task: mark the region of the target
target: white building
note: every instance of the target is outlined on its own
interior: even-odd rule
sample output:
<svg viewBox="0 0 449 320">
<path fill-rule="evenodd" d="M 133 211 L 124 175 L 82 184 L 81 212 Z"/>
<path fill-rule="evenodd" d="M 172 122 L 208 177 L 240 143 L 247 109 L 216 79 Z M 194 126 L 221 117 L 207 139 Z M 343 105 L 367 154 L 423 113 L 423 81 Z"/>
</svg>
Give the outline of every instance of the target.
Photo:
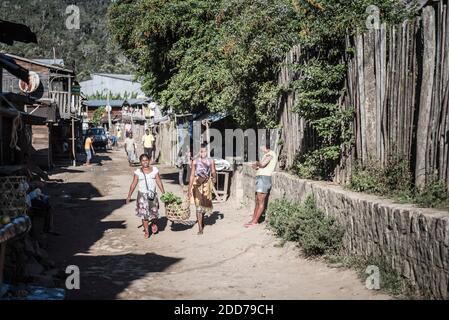
<svg viewBox="0 0 449 320">
<path fill-rule="evenodd" d="M 127 94 L 129 99 L 130 94 L 140 98 L 145 96 L 141 89 L 141 84 L 134 81 L 134 75 L 110 74 L 105 74 L 95 73 L 91 75 L 91 80 L 80 82 L 81 88 L 82 93 L 86 96 L 92 96 L 97 94 L 101 94 L 105 95 L 109 92 L 113 95 L 121 94 L 121 97 L 125 98 L 125 94 Z"/>
</svg>

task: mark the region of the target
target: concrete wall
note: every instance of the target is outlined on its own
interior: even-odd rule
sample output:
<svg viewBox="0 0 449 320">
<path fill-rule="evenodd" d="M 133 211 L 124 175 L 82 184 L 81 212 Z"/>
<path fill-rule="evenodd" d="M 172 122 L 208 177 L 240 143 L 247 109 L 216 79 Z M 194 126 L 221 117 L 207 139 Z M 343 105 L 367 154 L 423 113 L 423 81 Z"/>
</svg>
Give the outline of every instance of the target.
<svg viewBox="0 0 449 320">
<path fill-rule="evenodd" d="M 349 253 L 366 256 L 371 255 L 382 256 L 390 263 L 392 267 L 418 287 L 422 293 L 429 294 L 436 299 L 449 299 L 449 212 L 430 209 L 417 208 L 411 205 L 400 205 L 386 199 L 345 190 L 340 186 L 333 184 L 300 179 L 287 173 L 279 172 L 273 175 L 273 187 L 270 199 L 285 197 L 295 201 L 303 201 L 308 194 L 314 194 L 317 204 L 325 213 L 336 218 L 346 231 L 344 237 L 344 246 Z M 254 187 L 255 171 L 245 164 L 238 169 L 234 177 L 232 189 L 232 196 L 237 202 L 253 205 L 254 201 Z"/>
</svg>

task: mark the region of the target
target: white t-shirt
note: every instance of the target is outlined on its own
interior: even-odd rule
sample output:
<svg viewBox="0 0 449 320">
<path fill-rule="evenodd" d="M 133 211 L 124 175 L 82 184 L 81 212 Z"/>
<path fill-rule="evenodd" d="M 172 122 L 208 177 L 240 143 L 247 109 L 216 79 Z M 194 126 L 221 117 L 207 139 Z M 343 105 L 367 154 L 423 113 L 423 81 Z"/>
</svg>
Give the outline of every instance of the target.
<svg viewBox="0 0 449 320">
<path fill-rule="evenodd" d="M 139 192 L 144 193 L 148 193 L 148 190 L 151 191 L 152 192 L 156 193 L 156 177 L 159 172 L 157 168 L 153 166 L 153 169 L 151 173 L 147 173 L 144 175 L 141 169 L 137 169 L 134 173 L 138 178 L 139 183 L 138 184 Z M 145 179 L 145 175 L 146 177 L 146 182 L 148 186 L 148 189 L 146 188 Z"/>
</svg>

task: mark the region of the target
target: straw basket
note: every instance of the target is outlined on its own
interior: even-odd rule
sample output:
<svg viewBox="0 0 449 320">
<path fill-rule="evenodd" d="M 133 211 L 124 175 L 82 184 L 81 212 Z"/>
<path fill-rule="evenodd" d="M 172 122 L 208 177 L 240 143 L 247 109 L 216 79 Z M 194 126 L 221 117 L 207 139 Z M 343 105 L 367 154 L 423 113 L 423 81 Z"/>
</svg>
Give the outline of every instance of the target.
<svg viewBox="0 0 449 320">
<path fill-rule="evenodd" d="M 173 203 L 165 206 L 166 214 L 167 219 L 173 221 L 184 221 L 189 219 L 191 214 L 190 209 L 190 203 L 189 199 L 186 198 L 181 205 Z"/>
<path fill-rule="evenodd" d="M 22 176 L 10 176 L 6 177 L 0 177 L 0 216 L 6 215 L 12 218 L 25 213 L 27 209 L 26 200 L 26 190 L 25 188 L 26 178 Z"/>
</svg>

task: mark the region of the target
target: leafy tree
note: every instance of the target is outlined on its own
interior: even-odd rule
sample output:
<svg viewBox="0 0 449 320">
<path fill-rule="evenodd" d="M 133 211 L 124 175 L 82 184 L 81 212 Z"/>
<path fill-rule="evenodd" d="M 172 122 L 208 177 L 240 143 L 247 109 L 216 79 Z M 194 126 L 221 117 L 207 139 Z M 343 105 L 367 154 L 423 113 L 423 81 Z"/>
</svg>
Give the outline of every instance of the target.
<svg viewBox="0 0 449 320">
<path fill-rule="evenodd" d="M 122 0 L 112 4 L 109 13 L 109 24 L 114 38 L 124 50 L 130 59 L 138 65 L 144 88 L 149 94 L 161 100 L 162 104 L 179 112 L 195 112 L 206 110 L 217 112 L 228 112 L 240 123 L 245 126 L 267 125 L 272 126 L 276 125 L 276 100 L 279 91 L 277 87 L 277 72 L 287 50 L 298 41 L 298 24 L 294 21 L 297 16 L 289 0 L 233 0 L 229 1 L 195 0 L 182 1 L 176 0 Z"/>
<path fill-rule="evenodd" d="M 117 100 L 136 99 L 138 95 L 138 94 L 134 92 L 129 92 L 125 91 L 124 95 L 118 94 L 114 94 L 110 92 L 109 97 L 110 100 Z M 96 93 L 92 95 L 86 97 L 88 101 L 89 100 L 107 100 L 108 98 L 108 94 L 103 92 L 96 91 Z"/>
<path fill-rule="evenodd" d="M 101 123 L 101 119 L 104 115 L 106 112 L 106 108 L 103 106 L 96 109 L 93 114 L 92 120 L 92 124 L 95 126 L 99 126 Z"/>
<path fill-rule="evenodd" d="M 398 0 L 217 0 L 118 0 L 109 8 L 109 24 L 113 37 L 131 60 L 139 66 L 139 74 L 148 93 L 160 100 L 162 104 L 179 112 L 191 112 L 208 111 L 229 113 L 243 126 L 256 126 L 275 127 L 278 123 L 278 100 L 287 91 L 294 91 L 298 97 L 295 109 L 309 124 L 315 132 L 316 140 L 313 146 L 307 153 L 298 155 L 298 172 L 308 177 L 329 178 L 333 168 L 340 158 L 343 146 L 352 144 L 351 122 L 353 118 L 353 110 L 340 110 L 338 101 L 343 92 L 347 58 L 345 39 L 346 34 L 365 30 L 365 23 L 368 17 L 366 10 L 369 5 L 376 5 L 379 9 L 381 22 L 398 23 L 410 14 Z M 298 79 L 288 88 L 279 88 L 278 83 L 278 74 L 286 53 L 294 44 L 301 44 L 304 61 L 290 67 L 298 72 Z"/>
</svg>

